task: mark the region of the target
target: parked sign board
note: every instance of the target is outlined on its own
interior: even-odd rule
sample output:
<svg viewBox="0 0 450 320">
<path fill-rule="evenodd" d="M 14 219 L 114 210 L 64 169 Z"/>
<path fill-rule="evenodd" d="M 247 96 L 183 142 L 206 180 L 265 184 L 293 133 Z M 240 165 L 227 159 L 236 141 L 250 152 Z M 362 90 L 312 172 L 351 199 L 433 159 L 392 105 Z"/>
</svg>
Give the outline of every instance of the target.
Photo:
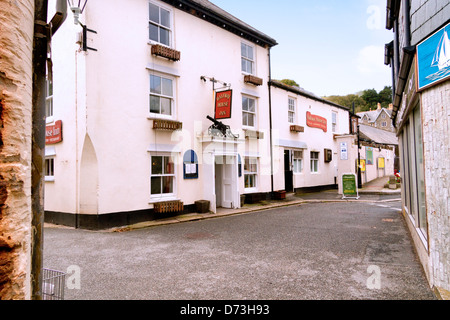
<svg viewBox="0 0 450 320">
<path fill-rule="evenodd" d="M 348 198 L 352 198 L 359 199 L 358 191 L 357 186 L 357 178 L 355 174 L 343 174 L 342 177 L 342 181 L 343 199 Z"/>
</svg>

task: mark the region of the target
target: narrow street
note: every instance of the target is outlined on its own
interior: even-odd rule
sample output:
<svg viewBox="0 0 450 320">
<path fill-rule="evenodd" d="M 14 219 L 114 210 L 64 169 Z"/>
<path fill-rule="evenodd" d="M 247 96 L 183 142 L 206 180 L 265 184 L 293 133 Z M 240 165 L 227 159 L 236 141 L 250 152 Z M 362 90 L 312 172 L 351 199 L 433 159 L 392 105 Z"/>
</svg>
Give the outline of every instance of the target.
<svg viewBox="0 0 450 320">
<path fill-rule="evenodd" d="M 73 266 L 78 268 L 80 277 L 79 288 L 65 290 L 65 300 L 98 299 L 212 300 L 248 299 L 261 300 L 386 299 L 434 299 L 412 245 L 400 211 L 400 200 L 366 202 L 310 203 L 226 217 L 147 228 L 124 232 L 96 232 L 48 226 L 45 230 L 44 253 L 44 267 L 64 271 Z M 66 281 L 73 283 L 73 274 L 68 274 Z"/>
</svg>

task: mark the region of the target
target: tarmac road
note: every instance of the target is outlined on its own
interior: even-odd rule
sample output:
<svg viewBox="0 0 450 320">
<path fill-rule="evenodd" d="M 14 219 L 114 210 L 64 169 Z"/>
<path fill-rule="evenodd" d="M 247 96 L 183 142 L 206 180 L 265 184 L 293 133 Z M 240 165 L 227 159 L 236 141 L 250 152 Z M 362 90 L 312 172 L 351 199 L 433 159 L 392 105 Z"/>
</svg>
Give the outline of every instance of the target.
<svg viewBox="0 0 450 320">
<path fill-rule="evenodd" d="M 413 248 L 401 214 L 399 201 L 379 202 L 368 202 L 309 203 L 219 218 L 146 228 L 124 232 L 97 232 L 57 227 L 45 227 L 44 244 L 44 267 L 64 271 L 69 270 L 66 280 L 72 289 L 66 287 L 65 299 L 126 300 L 274 300 L 350 300 L 363 299 L 423 300 L 436 299 L 429 287 Z"/>
</svg>

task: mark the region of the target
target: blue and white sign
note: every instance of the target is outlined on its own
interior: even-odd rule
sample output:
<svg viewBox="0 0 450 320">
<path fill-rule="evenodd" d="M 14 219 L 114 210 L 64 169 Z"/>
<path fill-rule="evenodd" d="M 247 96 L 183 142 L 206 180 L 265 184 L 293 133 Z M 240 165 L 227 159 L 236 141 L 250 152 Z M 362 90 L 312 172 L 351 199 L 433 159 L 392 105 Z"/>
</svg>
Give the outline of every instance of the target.
<svg viewBox="0 0 450 320">
<path fill-rule="evenodd" d="M 450 77 L 450 42 L 449 38 L 450 32 L 450 24 L 447 25 L 421 43 L 417 46 L 418 66 L 418 84 L 419 90 L 429 86 L 437 82 Z"/>
</svg>

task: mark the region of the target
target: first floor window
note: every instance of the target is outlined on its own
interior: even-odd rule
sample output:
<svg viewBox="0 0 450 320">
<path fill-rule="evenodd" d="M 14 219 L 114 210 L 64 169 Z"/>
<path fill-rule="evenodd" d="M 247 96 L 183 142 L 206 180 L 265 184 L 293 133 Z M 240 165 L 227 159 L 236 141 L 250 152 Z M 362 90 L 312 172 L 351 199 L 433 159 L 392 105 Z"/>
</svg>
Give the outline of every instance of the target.
<svg viewBox="0 0 450 320">
<path fill-rule="evenodd" d="M 243 43 L 241 43 L 241 71 L 249 74 L 253 74 L 254 72 L 254 49 L 253 47 Z"/>
<path fill-rule="evenodd" d="M 165 78 L 161 76 L 155 75 L 150 75 L 150 114 L 158 114 L 171 116 L 173 111 L 173 97 L 174 95 L 173 90 L 173 80 L 169 78 Z"/>
<path fill-rule="evenodd" d="M 174 193 L 175 170 L 173 158 L 170 156 L 151 156 L 151 196 L 164 195 L 169 195 Z"/>
<path fill-rule="evenodd" d="M 45 178 L 46 180 L 50 180 L 54 178 L 54 164 L 55 160 L 52 156 L 52 158 L 46 158 L 45 161 Z"/>
<path fill-rule="evenodd" d="M 296 104 L 296 100 L 292 98 L 289 98 L 288 101 L 288 122 L 292 124 L 295 122 L 295 116 Z"/>
<path fill-rule="evenodd" d="M 50 117 L 53 116 L 53 84 L 51 80 L 47 79 L 46 82 L 46 107 L 45 111 L 46 113 L 46 117 Z"/>
<path fill-rule="evenodd" d="M 310 160 L 311 168 L 310 168 L 312 173 L 316 173 L 318 172 L 319 160 L 319 152 L 311 152 L 310 155 Z"/>
<path fill-rule="evenodd" d="M 294 173 L 301 173 L 303 169 L 303 152 L 302 150 L 300 151 L 294 151 L 293 158 L 293 169 Z"/>
<path fill-rule="evenodd" d="M 337 114 L 336 112 L 332 112 L 332 132 L 336 132 L 337 130 Z"/>
<path fill-rule="evenodd" d="M 149 39 L 167 46 L 171 46 L 171 12 L 155 4 L 151 3 L 149 5 Z"/>
<path fill-rule="evenodd" d="M 243 96 L 242 99 L 242 106 L 243 124 L 244 126 L 255 127 L 256 125 L 256 99 L 251 98 L 249 97 Z"/>
<path fill-rule="evenodd" d="M 256 188 L 257 184 L 257 173 L 258 169 L 257 158 L 247 158 L 245 159 L 244 168 L 244 172 L 245 188 Z"/>
</svg>

